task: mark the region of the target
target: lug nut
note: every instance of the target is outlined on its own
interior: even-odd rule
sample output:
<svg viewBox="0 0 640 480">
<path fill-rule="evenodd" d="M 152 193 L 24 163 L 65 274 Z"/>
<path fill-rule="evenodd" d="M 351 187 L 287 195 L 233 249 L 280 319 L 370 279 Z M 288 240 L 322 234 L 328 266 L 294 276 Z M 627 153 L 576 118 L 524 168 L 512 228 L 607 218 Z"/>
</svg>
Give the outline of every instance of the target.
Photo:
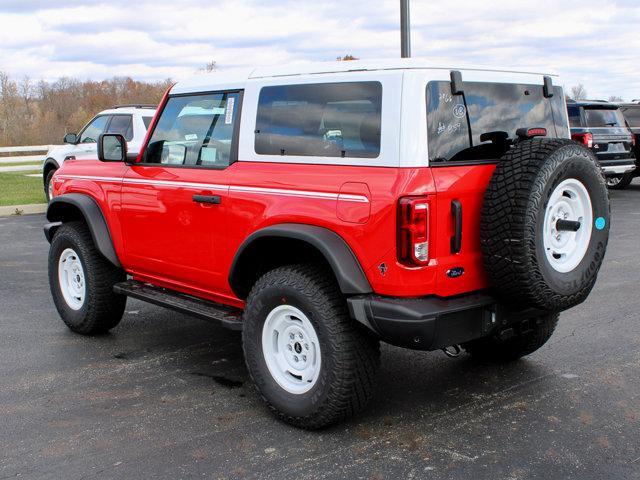
<svg viewBox="0 0 640 480">
<path fill-rule="evenodd" d="M 299 360 L 298 356 L 294 356 L 294 361 L 296 362 L 300 361 Z"/>
<path fill-rule="evenodd" d="M 295 337 L 296 336 L 292 333 L 290 333 L 290 338 L 292 341 Z"/>
<path fill-rule="evenodd" d="M 306 343 L 305 342 L 304 347 L 307 351 L 309 349 L 309 345 Z"/>
<path fill-rule="evenodd" d="M 300 339 L 304 338 L 303 337 L 303 334 L 301 333 L 298 334 Z"/>
<path fill-rule="evenodd" d="M 292 348 L 292 345 L 289 344 L 288 347 L 289 350 L 292 350 L 293 346 Z"/>
<path fill-rule="evenodd" d="M 308 360 L 307 359 L 306 355 L 302 355 L 302 360 L 304 361 Z"/>
</svg>

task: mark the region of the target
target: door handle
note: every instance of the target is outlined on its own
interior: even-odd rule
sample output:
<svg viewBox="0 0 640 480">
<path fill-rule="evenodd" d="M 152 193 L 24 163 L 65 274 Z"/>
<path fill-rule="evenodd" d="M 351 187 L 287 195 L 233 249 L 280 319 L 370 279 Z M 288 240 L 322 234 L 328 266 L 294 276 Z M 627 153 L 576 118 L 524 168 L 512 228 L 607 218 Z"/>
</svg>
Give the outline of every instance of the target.
<svg viewBox="0 0 640 480">
<path fill-rule="evenodd" d="M 451 205 L 451 213 L 453 217 L 454 225 L 454 234 L 450 240 L 451 253 L 455 254 L 461 252 L 462 234 L 462 206 L 460 200 L 452 200 Z"/>
<path fill-rule="evenodd" d="M 221 202 L 221 197 L 216 195 L 206 195 L 194 194 L 192 198 L 193 201 L 198 203 L 215 204 L 220 204 Z"/>
</svg>

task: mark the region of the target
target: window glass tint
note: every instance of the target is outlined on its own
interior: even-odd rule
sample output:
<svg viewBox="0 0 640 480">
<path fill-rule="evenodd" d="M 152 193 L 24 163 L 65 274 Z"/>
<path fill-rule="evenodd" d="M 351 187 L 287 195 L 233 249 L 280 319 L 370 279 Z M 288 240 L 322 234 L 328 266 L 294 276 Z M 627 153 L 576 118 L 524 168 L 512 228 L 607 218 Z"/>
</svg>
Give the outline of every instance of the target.
<svg viewBox="0 0 640 480">
<path fill-rule="evenodd" d="M 588 127 L 606 127 L 625 126 L 624 119 L 619 109 L 611 109 L 593 108 L 585 107 L 585 112 L 587 124 Z"/>
<path fill-rule="evenodd" d="M 234 130 L 237 114 L 239 93 L 226 93 L 204 94 L 174 97 L 169 99 L 152 134 L 144 161 L 150 163 L 158 163 L 172 165 L 210 166 L 226 167 L 230 164 Z"/>
<path fill-rule="evenodd" d="M 153 117 L 147 116 L 143 116 L 142 119 L 145 126 L 145 129 L 148 130 L 153 119 Z"/>
<path fill-rule="evenodd" d="M 133 132 L 132 119 L 131 115 L 113 115 L 107 130 L 107 133 L 113 133 L 120 134 L 124 136 L 126 141 L 131 141 L 133 138 Z"/>
<path fill-rule="evenodd" d="M 88 124 L 81 134 L 79 143 L 96 143 L 99 135 L 103 133 L 107 123 L 109 119 L 109 115 L 104 115 L 97 117 Z"/>
<path fill-rule="evenodd" d="M 255 146 L 255 153 L 269 155 L 374 158 L 379 155 L 380 147 L 382 86 L 379 82 L 346 82 L 336 83 L 277 86 L 261 88 L 257 116 Z"/>
<path fill-rule="evenodd" d="M 581 127 L 581 125 L 580 108 L 576 106 L 569 106 L 567 107 L 570 125 L 572 127 Z"/>
<path fill-rule="evenodd" d="M 640 107 L 624 107 L 620 110 L 622 110 L 623 114 L 627 121 L 630 127 L 636 128 L 640 128 Z"/>
<path fill-rule="evenodd" d="M 464 82 L 464 95 L 452 95 L 450 81 L 430 82 L 427 86 L 427 112 L 429 156 L 431 161 L 495 159 L 504 154 L 508 148 L 508 139 L 514 139 L 517 128 L 528 127 L 545 127 L 550 137 L 568 137 L 567 116 L 560 87 L 554 87 L 554 95 L 550 98 L 543 98 L 543 85 L 507 84 L 471 82 Z M 469 132 L 469 123 L 471 128 L 471 136 Z"/>
</svg>

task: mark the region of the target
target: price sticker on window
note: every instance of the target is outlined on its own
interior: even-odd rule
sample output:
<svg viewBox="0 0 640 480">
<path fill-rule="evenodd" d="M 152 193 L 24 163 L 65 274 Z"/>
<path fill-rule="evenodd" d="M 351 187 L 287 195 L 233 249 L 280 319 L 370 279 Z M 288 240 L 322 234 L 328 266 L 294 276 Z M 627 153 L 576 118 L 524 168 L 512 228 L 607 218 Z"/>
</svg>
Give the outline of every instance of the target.
<svg viewBox="0 0 640 480">
<path fill-rule="evenodd" d="M 229 97 L 227 101 L 227 103 L 225 115 L 225 124 L 228 125 L 232 123 L 233 119 L 233 114 L 235 99 L 235 97 Z"/>
</svg>

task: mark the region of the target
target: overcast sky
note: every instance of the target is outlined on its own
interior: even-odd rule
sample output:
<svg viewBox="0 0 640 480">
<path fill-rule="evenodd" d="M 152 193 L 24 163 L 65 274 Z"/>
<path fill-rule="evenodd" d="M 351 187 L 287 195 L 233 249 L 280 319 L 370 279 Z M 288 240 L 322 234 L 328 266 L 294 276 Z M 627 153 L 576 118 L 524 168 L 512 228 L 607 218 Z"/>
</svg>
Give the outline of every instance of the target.
<svg viewBox="0 0 640 480">
<path fill-rule="evenodd" d="M 191 75 L 210 61 L 215 60 L 220 69 L 238 66 L 250 66 L 333 59 L 348 53 L 364 59 L 399 57 L 399 0 L 317 0 L 313 1 L 205 0 L 114 0 L 107 2 L 87 0 L 0 0 L 0 69 L 17 79 L 25 75 L 37 79 L 53 80 L 62 76 L 97 79 L 126 75 L 141 80 L 178 79 Z M 619 95 L 628 100 L 640 96 L 640 0 L 501 0 L 412 0 L 412 52 L 414 57 L 425 57 L 438 66 L 454 67 L 459 63 L 558 72 L 567 88 L 582 82 L 593 99 Z"/>
</svg>

